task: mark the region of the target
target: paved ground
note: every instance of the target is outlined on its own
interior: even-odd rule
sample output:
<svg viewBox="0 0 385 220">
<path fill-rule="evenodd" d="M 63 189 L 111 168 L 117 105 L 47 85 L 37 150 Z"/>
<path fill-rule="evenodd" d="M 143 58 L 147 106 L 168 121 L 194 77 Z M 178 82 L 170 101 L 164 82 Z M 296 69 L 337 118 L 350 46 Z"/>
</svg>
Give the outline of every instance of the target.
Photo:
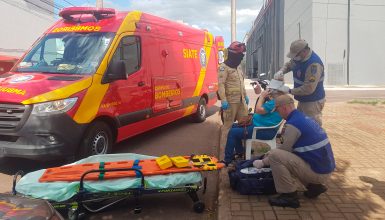
<svg viewBox="0 0 385 220">
<path fill-rule="evenodd" d="M 290 219 L 346 219 L 350 220 L 359 219 L 385 219 L 385 112 L 385 104 L 373 106 L 366 104 L 349 104 L 345 102 L 330 102 L 325 105 L 323 121 L 334 151 L 337 167 L 328 185 L 329 191 L 315 200 L 306 199 L 301 193 L 300 201 L 302 206 L 297 209 L 271 207 L 267 201 L 268 196 L 246 196 L 240 195 L 230 189 L 226 169 L 221 170 L 220 177 L 219 205 L 218 210 L 218 219 Z"/>
</svg>

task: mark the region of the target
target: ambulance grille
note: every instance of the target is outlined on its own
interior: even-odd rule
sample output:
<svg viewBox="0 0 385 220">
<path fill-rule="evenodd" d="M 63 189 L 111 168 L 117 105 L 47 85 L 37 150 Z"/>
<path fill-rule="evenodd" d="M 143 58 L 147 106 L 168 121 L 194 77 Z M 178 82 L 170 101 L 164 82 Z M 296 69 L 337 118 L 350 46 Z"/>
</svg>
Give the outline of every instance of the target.
<svg viewBox="0 0 385 220">
<path fill-rule="evenodd" d="M 26 112 L 27 108 L 25 105 L 15 104 L 1 104 L 0 102 L 0 130 L 16 130 L 16 128 L 20 125 L 23 120 L 24 113 Z"/>
</svg>

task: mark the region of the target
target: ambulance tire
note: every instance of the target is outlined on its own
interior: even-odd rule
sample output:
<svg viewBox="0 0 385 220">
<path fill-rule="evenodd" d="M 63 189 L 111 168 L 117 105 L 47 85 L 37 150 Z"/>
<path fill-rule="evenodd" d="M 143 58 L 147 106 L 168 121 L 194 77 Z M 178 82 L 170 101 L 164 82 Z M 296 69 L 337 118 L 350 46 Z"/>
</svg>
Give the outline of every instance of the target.
<svg viewBox="0 0 385 220">
<path fill-rule="evenodd" d="M 92 155 L 96 155 L 107 154 L 111 152 L 112 145 L 113 143 L 112 132 L 109 126 L 105 122 L 99 121 L 95 121 L 97 122 L 93 122 L 87 130 L 79 150 L 79 157 L 84 158 Z"/>
<path fill-rule="evenodd" d="M 207 105 L 206 100 L 205 98 L 201 98 L 199 101 L 198 105 L 197 110 L 192 116 L 192 118 L 193 122 L 198 123 L 204 122 L 206 120 L 207 112 Z"/>
</svg>

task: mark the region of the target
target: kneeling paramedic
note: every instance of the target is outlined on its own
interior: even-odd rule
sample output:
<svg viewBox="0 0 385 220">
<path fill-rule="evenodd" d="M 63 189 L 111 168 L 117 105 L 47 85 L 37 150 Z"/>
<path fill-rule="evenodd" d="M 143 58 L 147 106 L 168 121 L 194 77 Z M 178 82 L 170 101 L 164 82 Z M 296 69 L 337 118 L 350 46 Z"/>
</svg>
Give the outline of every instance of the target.
<svg viewBox="0 0 385 220">
<path fill-rule="evenodd" d="M 288 95 L 283 95 L 276 98 L 276 110 L 286 121 L 282 137 L 283 142 L 274 149 L 267 153 L 262 160 L 255 160 L 253 163 L 254 167 L 260 168 L 270 165 L 275 183 L 276 190 L 280 195 L 273 198 L 269 198 L 270 205 L 274 206 L 298 208 L 300 206 L 296 189 L 295 178 L 298 178 L 307 189 L 304 194 L 307 198 L 315 198 L 328 189 L 324 185 L 331 175 L 335 168 L 335 162 L 330 142 L 324 130 L 320 127 L 318 123 L 297 110 L 294 105 L 294 100 Z"/>
</svg>

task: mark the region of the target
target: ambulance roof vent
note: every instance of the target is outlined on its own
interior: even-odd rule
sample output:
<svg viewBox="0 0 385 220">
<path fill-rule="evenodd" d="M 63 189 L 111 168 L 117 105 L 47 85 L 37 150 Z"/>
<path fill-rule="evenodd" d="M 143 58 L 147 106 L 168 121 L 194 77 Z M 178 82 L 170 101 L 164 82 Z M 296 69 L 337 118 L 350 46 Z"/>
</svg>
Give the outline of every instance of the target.
<svg viewBox="0 0 385 220">
<path fill-rule="evenodd" d="M 90 15 L 94 17 L 98 20 L 99 20 L 110 17 L 115 16 L 115 9 L 109 8 L 105 8 L 85 7 L 69 7 L 63 9 L 59 12 L 59 16 L 66 20 L 74 21 L 75 19 L 76 18 L 81 16 L 82 15 Z"/>
</svg>

